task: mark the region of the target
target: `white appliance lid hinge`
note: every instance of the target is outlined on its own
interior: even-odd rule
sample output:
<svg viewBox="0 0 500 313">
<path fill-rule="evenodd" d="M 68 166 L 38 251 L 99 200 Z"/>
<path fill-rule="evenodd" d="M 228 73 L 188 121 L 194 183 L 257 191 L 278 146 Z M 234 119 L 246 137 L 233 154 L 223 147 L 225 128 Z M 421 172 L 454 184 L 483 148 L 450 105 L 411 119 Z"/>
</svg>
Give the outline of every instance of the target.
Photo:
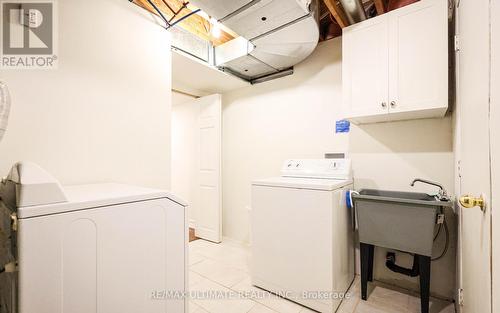
<svg viewBox="0 0 500 313">
<path fill-rule="evenodd" d="M 10 217 L 11 219 L 11 223 L 12 231 L 17 231 L 18 229 L 18 218 L 16 212 L 12 212 L 14 213 L 11 213 Z"/>
<path fill-rule="evenodd" d="M 459 52 L 460 50 L 460 38 L 458 34 L 457 33 L 454 37 L 454 48 L 456 52 Z"/>
<path fill-rule="evenodd" d="M 464 302 L 464 298 L 463 294 L 464 292 L 463 288 L 459 288 L 458 291 L 458 305 L 463 306 Z"/>
</svg>

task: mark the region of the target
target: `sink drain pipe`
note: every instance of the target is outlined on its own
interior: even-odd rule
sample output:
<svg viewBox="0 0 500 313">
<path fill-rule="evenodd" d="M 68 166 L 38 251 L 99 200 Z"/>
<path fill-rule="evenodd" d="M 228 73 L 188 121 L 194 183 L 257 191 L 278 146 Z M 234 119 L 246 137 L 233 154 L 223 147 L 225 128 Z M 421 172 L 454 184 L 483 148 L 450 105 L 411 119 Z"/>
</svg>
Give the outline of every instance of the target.
<svg viewBox="0 0 500 313">
<path fill-rule="evenodd" d="M 386 257 L 386 262 L 385 264 L 388 269 L 394 272 L 402 274 L 408 276 L 412 277 L 416 277 L 420 275 L 418 255 L 401 251 L 405 253 L 409 254 L 413 256 L 413 265 L 411 269 L 406 268 L 400 266 L 396 264 L 396 256 L 395 252 L 387 252 Z M 439 225 L 439 229 L 434 237 L 435 242 L 444 227 L 445 232 L 445 245 L 441 254 L 437 257 L 431 259 L 431 261 L 436 261 L 444 257 L 448 251 L 449 245 L 449 234 L 448 225 L 445 219 L 444 222 Z"/>
<path fill-rule="evenodd" d="M 416 255 L 413 256 L 413 265 L 411 269 L 406 268 L 400 266 L 396 264 L 396 256 L 394 252 L 388 252 L 386 256 L 386 267 L 392 271 L 398 273 L 411 277 L 416 277 L 420 275 L 420 272 L 418 256 Z"/>
</svg>

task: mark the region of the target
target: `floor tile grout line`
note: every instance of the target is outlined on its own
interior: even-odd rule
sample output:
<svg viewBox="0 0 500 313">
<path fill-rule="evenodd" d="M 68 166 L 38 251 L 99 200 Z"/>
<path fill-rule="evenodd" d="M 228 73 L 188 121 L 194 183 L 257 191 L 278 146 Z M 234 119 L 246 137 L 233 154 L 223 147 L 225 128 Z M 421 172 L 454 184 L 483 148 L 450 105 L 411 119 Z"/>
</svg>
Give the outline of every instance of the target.
<svg viewBox="0 0 500 313">
<path fill-rule="evenodd" d="M 248 254 L 248 251 L 230 251 L 230 253 L 241 254 L 239 253 L 244 254 Z M 208 258 L 214 259 L 210 256 L 205 254 L 204 255 L 202 251 L 192 251 L 195 252 Z"/>
<path fill-rule="evenodd" d="M 239 280 L 230 286 L 226 286 L 221 283 L 216 281 L 213 279 L 202 274 L 197 271 L 190 268 L 189 271 L 195 272 L 197 274 L 207 279 L 217 283 L 220 285 L 224 286 L 226 288 L 230 288 L 243 281 L 246 277 L 240 280 Z M 247 275 L 249 274 L 245 272 L 244 272 L 243 273 Z"/>
<path fill-rule="evenodd" d="M 209 281 L 214 283 L 224 288 L 232 290 L 230 287 L 225 286 L 218 282 L 213 280 L 213 279 L 210 278 L 205 276 L 204 275 L 199 273 L 195 271 L 192 272 L 194 272 L 207 280 L 209 280 Z M 192 286 L 193 288 L 196 284 Z M 190 271 L 192 271 L 191 268 Z M 234 289 L 233 291 L 235 291 Z"/>
<path fill-rule="evenodd" d="M 263 306 L 268 309 L 274 313 L 281 313 L 277 311 L 276 311 L 273 309 L 257 301 L 253 300 L 251 301 L 255 302 L 255 305 L 251 308 L 245 313 L 248 313 L 255 308 L 255 306 L 259 305 Z"/>
<path fill-rule="evenodd" d="M 277 298 L 300 306 L 300 304 L 299 304 L 287 299 L 274 294 L 275 293 L 270 292 L 266 290 L 253 285 L 250 285 L 261 290 L 277 297 Z M 256 300 L 254 300 L 251 298 L 245 298 L 249 300 L 250 300 L 267 308 L 274 312 L 279 313 L 281 313 L 277 311 L 263 303 Z M 228 288 L 229 289 L 236 292 L 242 292 L 239 290 L 233 289 L 234 287 L 235 286 L 244 281 L 246 279 L 244 279 L 239 282 Z"/>
<path fill-rule="evenodd" d="M 299 313 L 305 309 L 310 309 L 300 304 L 283 297 L 277 295 L 272 292 L 266 290 L 256 286 L 252 285 L 253 287 L 257 288 L 274 296 L 281 300 L 292 303 L 293 304 L 302 307 L 301 311 L 297 312 Z M 251 300 L 269 309 L 274 312 L 279 313 L 281 313 L 277 311 L 265 304 L 256 300 L 250 299 Z M 240 291 L 236 290 L 229 288 L 234 291 L 238 292 Z M 236 283 L 233 287 L 237 285 Z M 241 283 L 243 280 L 240 282 Z"/>
<path fill-rule="evenodd" d="M 206 276 L 190 268 L 189 271 L 192 271 L 204 278 L 223 287 L 227 289 L 229 289 L 236 292 L 241 292 L 233 289 L 231 288 L 242 282 L 247 278 L 244 278 L 242 279 L 230 286 L 229 287 L 224 285 L 221 283 L 214 280 L 213 279 Z M 247 274 L 246 272 L 245 274 Z M 194 288 L 194 285 L 193 286 Z"/>
<path fill-rule="evenodd" d="M 207 259 L 218 262 L 225 264 L 228 264 L 228 262 L 224 260 L 216 259 L 210 256 L 208 256 L 204 254 L 197 252 L 195 252 L 204 258 Z"/>
<path fill-rule="evenodd" d="M 355 305 L 351 313 L 355 313 L 357 310 L 359 304 L 361 300 L 362 299 L 358 299 L 358 300 Z"/>
<path fill-rule="evenodd" d="M 201 262 L 205 260 L 199 260 L 199 261 L 192 264 L 189 264 L 189 267 L 193 266 L 193 265 L 201 263 Z"/>
<path fill-rule="evenodd" d="M 229 289 L 232 291 L 240 293 L 240 291 L 232 288 L 237 285 L 245 280 L 246 279 L 243 279 L 230 287 L 225 286 L 218 282 L 195 271 L 190 268 L 190 270 L 191 270 L 202 277 L 224 288 Z M 254 300 L 251 298 L 245 298 L 245 300 L 253 301 L 256 304 L 250 308 L 246 313 L 250 312 L 255 306 L 260 304 L 261 305 L 270 310 L 273 312 L 279 313 L 281 312 L 276 311 L 272 308 L 268 306 L 261 302 Z M 212 261 L 217 262 L 224 263 L 224 262 L 212 258 L 201 253 L 197 252 L 200 255 Z M 275 296 L 284 301 L 290 301 L 290 302 L 300 306 L 300 304 L 298 304 L 285 298 L 280 297 L 276 295 Z M 227 267 L 249 274 L 248 272 L 229 266 Z M 195 263 L 198 264 L 202 262 L 206 260 L 200 260 L 202 261 Z M 227 266 L 227 263 L 223 264 Z"/>
<path fill-rule="evenodd" d="M 243 270 L 238 266 L 234 266 L 231 262 L 227 262 L 221 259 L 206 255 L 203 251 L 191 251 L 201 257 L 199 261 L 189 265 L 189 270 L 198 275 L 205 280 L 223 288 L 240 294 L 245 292 L 245 290 L 237 290 L 235 287 L 245 281 L 248 277 L 241 278 L 227 286 L 211 278 L 204 275 L 192 268 L 205 261 L 213 262 L 217 266 L 225 267 L 248 276 L 250 275 L 249 271 Z M 407 300 L 404 308 L 398 304 L 390 301 L 386 301 L 386 297 L 382 295 L 372 297 L 378 301 L 376 302 L 365 301 L 367 306 L 383 311 L 395 309 L 405 311 L 399 313 L 414 313 L 414 310 L 411 310 L 409 302 L 412 297 L 418 297 L 413 290 L 397 287 L 393 289 L 391 284 L 377 281 L 379 287 L 395 293 L 399 293 L 406 296 Z M 285 313 L 276 310 L 272 307 L 251 297 L 244 296 L 241 300 L 250 302 L 251 306 L 246 313 L 250 312 L 258 306 L 265 308 L 274 313 Z M 246 264 L 245 257 L 249 256 L 244 250 L 240 251 L 233 247 L 229 247 L 228 254 L 235 257 L 234 264 Z M 352 309 L 345 313 L 354 313 L 359 309 L 361 309 L 360 305 L 362 300 L 358 297 Z M 453 305 L 453 303 L 444 299 L 437 297 L 431 297 L 440 302 L 446 302 Z M 300 305 L 283 297 L 275 296 L 280 300 Z M 349 289 L 355 288 L 359 283 L 355 279 Z M 207 249 L 206 252 L 215 247 L 201 246 L 200 250 Z M 210 313 L 214 313 L 204 307 L 196 303 L 197 306 Z M 188 288 L 192 288 L 200 284 L 203 281 L 201 280 Z M 391 308 L 384 309 L 385 304 Z M 305 310 L 302 308 L 299 313 Z"/>
<path fill-rule="evenodd" d="M 250 298 L 249 300 L 250 300 L 265 307 L 269 309 L 273 312 L 279 313 L 281 313 L 268 306 L 263 303 L 256 300 L 254 300 Z M 241 292 L 239 290 L 233 289 L 232 288 L 240 283 L 244 281 L 244 278 L 243 280 L 232 286 L 230 289 L 237 292 Z M 262 291 L 267 292 L 271 294 L 273 294 L 270 292 L 265 290 L 258 287 L 255 287 Z M 287 299 L 279 297 L 279 298 L 283 300 L 288 301 Z M 252 285 L 250 285 L 254 287 L 256 286 Z"/>
<path fill-rule="evenodd" d="M 198 254 L 202 256 L 206 259 L 216 262 L 221 263 L 232 269 L 240 271 L 248 274 L 248 272 L 244 270 L 237 268 L 233 266 L 230 266 L 227 262 L 215 259 L 211 257 L 198 253 Z M 198 264 L 206 260 L 201 260 L 189 266 L 190 267 L 193 265 Z"/>
</svg>

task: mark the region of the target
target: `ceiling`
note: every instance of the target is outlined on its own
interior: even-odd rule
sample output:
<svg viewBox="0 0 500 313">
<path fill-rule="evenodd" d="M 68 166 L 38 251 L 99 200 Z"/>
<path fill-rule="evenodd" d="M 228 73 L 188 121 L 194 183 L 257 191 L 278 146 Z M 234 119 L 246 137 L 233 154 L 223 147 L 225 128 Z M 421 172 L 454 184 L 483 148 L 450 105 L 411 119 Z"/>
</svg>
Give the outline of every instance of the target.
<svg viewBox="0 0 500 313">
<path fill-rule="evenodd" d="M 132 0 L 133 3 L 159 16 L 162 15 L 166 18 L 166 25 L 169 27 L 179 21 L 179 26 L 184 29 L 203 39 L 212 42 L 213 46 L 217 46 L 233 39 L 238 36 L 234 32 L 222 26 L 220 37 L 214 37 L 211 33 L 211 24 L 208 17 L 202 12 L 197 13 L 189 16 L 190 18 L 182 19 L 197 10 L 197 8 L 189 4 L 189 1 L 181 0 Z"/>
<path fill-rule="evenodd" d="M 250 85 L 249 83 L 237 77 L 223 72 L 208 64 L 181 52 L 172 51 L 172 86 L 175 90 L 197 96 L 202 96 L 215 93 L 223 93 Z M 217 46 L 235 39 L 238 35 L 223 25 L 220 37 L 214 38 L 211 33 L 212 24 L 208 15 L 192 5 L 186 0 L 131 0 L 136 4 L 149 11 L 163 18 L 168 29 L 179 21 L 177 25 L 195 35 Z M 319 4 L 320 34 L 320 41 L 326 40 L 336 37 L 341 36 L 343 28 L 357 22 L 352 16 L 347 14 L 342 4 L 350 5 L 357 2 L 357 7 L 361 6 L 366 14 L 366 18 L 373 17 L 419 0 L 318 0 Z"/>
<path fill-rule="evenodd" d="M 241 79 L 223 72 L 197 59 L 176 51 L 172 51 L 172 89 L 195 96 L 203 96 L 216 93 L 223 93 L 250 85 L 249 83 Z M 195 80 L 193 74 L 195 74 Z"/>
<path fill-rule="evenodd" d="M 349 26 L 351 24 L 343 7 L 342 2 L 348 2 L 352 3 L 359 2 L 364 9 L 368 18 L 376 16 L 405 5 L 410 4 L 420 0 L 318 0 L 320 7 L 320 41 L 331 39 L 342 35 L 342 28 Z M 236 38 L 238 35 L 223 25 L 220 37 L 216 38 L 212 36 L 211 31 L 212 26 L 207 15 L 201 12 L 179 22 L 179 26 L 184 29 L 203 39 L 211 42 L 215 47 Z M 198 9 L 190 4 L 188 0 L 131 0 L 136 4 L 149 11 L 159 16 L 159 12 L 154 8 L 156 7 L 164 15 L 169 23 L 174 23 Z M 247 3 L 259 0 L 246 0 Z M 213 0 L 216 6 L 219 0 Z"/>
</svg>

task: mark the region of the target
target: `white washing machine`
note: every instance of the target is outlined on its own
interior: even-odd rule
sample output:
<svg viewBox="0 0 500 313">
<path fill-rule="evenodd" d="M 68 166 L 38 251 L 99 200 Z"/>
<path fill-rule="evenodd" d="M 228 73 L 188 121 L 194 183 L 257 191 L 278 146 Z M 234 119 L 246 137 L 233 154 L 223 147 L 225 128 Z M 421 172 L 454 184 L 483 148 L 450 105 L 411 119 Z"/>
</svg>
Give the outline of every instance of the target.
<svg viewBox="0 0 500 313">
<path fill-rule="evenodd" d="M 252 185 L 251 225 L 252 231 L 252 258 L 251 273 L 253 285 L 272 292 L 320 312 L 331 313 L 336 311 L 354 278 L 354 248 L 352 212 L 346 207 L 346 191 L 352 188 L 352 178 L 351 163 L 349 159 L 306 159 L 285 161 L 281 177 L 257 180 Z"/>
<path fill-rule="evenodd" d="M 84 313 L 95 312 L 118 313 L 186 313 L 187 303 L 183 297 L 169 298 L 168 291 L 175 291 L 179 295 L 187 290 L 186 275 L 187 248 L 186 203 L 164 191 L 117 184 L 99 184 L 63 187 L 52 177 L 33 163 L 18 163 L 1 185 L 2 207 L 2 272 L 0 276 L 1 312 L 15 313 Z"/>
</svg>

